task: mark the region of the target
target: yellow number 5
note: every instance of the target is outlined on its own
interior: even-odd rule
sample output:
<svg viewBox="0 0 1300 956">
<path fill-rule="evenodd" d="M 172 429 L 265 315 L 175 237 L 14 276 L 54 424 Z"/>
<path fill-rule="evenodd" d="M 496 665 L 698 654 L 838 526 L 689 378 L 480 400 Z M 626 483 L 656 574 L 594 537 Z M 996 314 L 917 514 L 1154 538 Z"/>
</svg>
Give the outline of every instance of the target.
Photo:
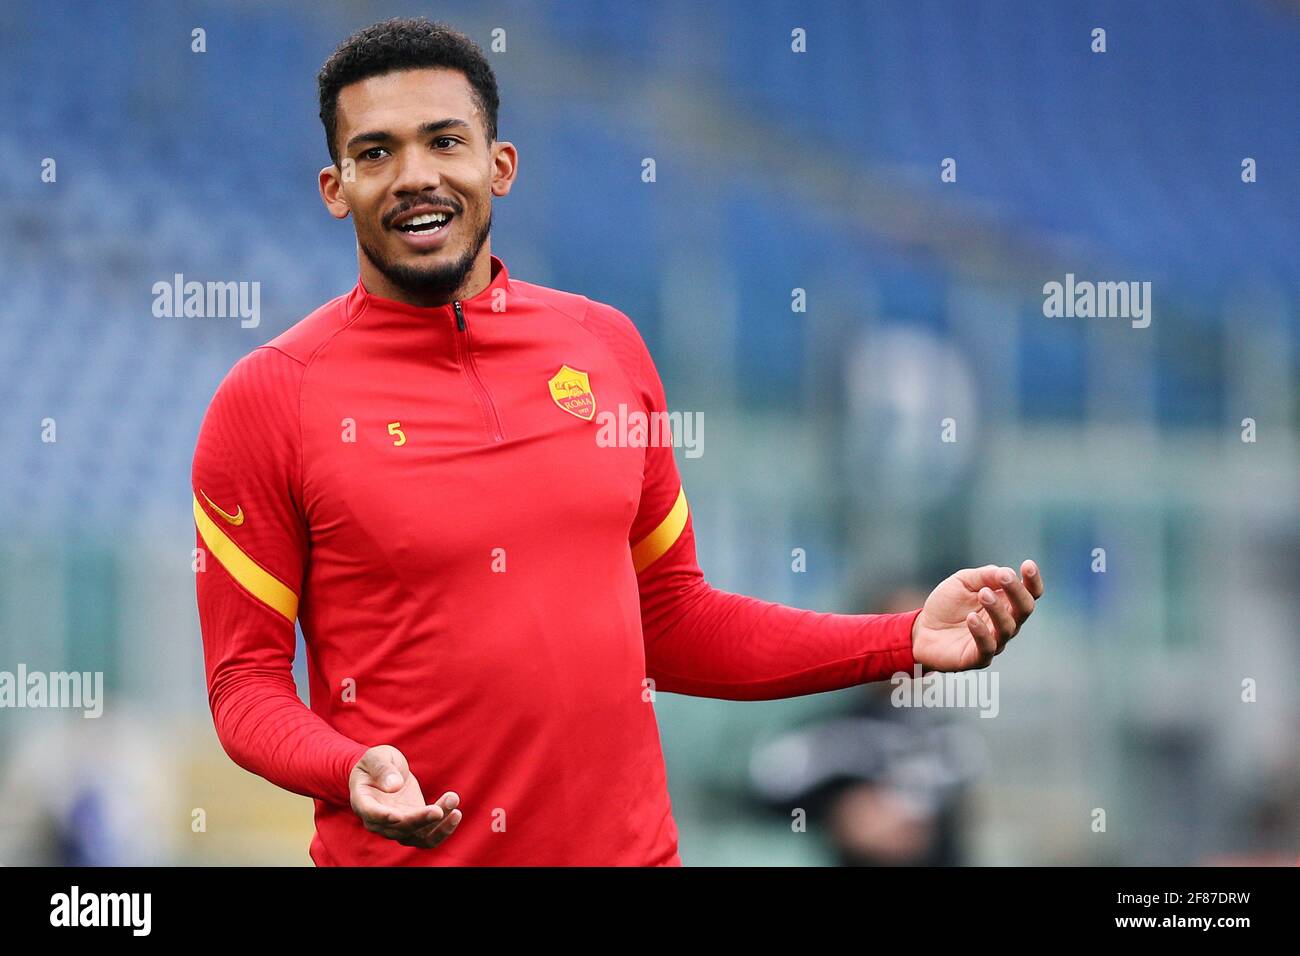
<svg viewBox="0 0 1300 956">
<path fill-rule="evenodd" d="M 400 426 L 400 422 L 394 422 L 388 423 L 388 430 L 389 434 L 395 436 L 394 445 L 399 447 L 405 444 L 407 439 Z"/>
</svg>

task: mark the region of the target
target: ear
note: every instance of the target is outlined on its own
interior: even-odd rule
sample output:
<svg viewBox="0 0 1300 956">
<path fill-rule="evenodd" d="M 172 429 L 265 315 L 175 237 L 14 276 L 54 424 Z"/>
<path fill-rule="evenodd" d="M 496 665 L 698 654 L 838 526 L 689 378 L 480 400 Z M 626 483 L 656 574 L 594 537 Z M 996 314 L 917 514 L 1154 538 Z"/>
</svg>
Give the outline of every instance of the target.
<svg viewBox="0 0 1300 956">
<path fill-rule="evenodd" d="M 344 188 L 344 172 L 340 170 L 338 166 L 331 165 L 321 169 L 319 173 L 319 189 L 323 202 L 332 217 L 339 219 L 344 219 L 349 215 L 350 211 Z M 347 168 L 352 162 L 350 158 L 346 158 L 342 161 Z"/>
<path fill-rule="evenodd" d="M 508 194 L 515 180 L 518 170 L 518 153 L 513 143 L 502 141 L 497 141 L 492 146 L 492 156 L 493 168 L 491 190 L 494 196 L 502 197 Z"/>
</svg>

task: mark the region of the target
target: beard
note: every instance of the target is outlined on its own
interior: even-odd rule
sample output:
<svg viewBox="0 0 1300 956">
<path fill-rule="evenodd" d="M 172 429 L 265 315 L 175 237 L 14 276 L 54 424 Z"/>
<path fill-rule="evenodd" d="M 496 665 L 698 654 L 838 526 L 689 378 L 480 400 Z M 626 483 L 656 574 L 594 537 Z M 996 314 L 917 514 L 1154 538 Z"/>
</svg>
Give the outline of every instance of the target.
<svg viewBox="0 0 1300 956">
<path fill-rule="evenodd" d="M 391 260 L 384 256 L 377 244 L 373 244 L 358 233 L 358 243 L 366 257 L 390 282 L 414 298 L 442 300 L 449 300 L 462 285 L 469 274 L 490 232 L 492 221 L 492 210 L 489 205 L 487 217 L 460 257 L 451 262 L 424 266 Z"/>
</svg>

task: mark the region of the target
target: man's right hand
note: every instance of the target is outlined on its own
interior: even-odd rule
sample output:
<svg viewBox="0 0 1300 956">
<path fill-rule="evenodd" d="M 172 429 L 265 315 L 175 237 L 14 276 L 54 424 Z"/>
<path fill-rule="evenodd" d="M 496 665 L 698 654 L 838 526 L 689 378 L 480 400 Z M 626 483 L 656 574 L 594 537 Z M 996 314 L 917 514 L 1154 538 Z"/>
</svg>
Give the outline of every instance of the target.
<svg viewBox="0 0 1300 956">
<path fill-rule="evenodd" d="M 369 749 L 352 770 L 349 779 L 351 806 L 367 829 L 407 846 L 426 848 L 436 847 L 454 832 L 462 817 L 462 812 L 457 807 L 459 799 L 455 792 L 447 792 L 434 804 L 426 805 L 418 782 L 401 752 L 392 746 L 382 745 Z"/>
</svg>

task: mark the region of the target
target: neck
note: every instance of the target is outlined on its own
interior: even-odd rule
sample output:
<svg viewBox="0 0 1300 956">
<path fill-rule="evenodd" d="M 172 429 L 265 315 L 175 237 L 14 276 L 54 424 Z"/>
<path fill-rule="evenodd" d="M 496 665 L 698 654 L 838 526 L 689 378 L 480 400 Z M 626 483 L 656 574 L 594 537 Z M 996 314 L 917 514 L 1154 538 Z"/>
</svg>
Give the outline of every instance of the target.
<svg viewBox="0 0 1300 956">
<path fill-rule="evenodd" d="M 428 308 L 447 305 L 454 301 L 468 299 L 482 291 L 491 283 L 492 275 L 490 241 L 485 241 L 465 278 L 458 287 L 448 293 L 414 291 L 395 283 L 379 270 L 362 250 L 358 250 L 361 280 L 364 287 L 371 294 L 405 304 Z"/>
</svg>

